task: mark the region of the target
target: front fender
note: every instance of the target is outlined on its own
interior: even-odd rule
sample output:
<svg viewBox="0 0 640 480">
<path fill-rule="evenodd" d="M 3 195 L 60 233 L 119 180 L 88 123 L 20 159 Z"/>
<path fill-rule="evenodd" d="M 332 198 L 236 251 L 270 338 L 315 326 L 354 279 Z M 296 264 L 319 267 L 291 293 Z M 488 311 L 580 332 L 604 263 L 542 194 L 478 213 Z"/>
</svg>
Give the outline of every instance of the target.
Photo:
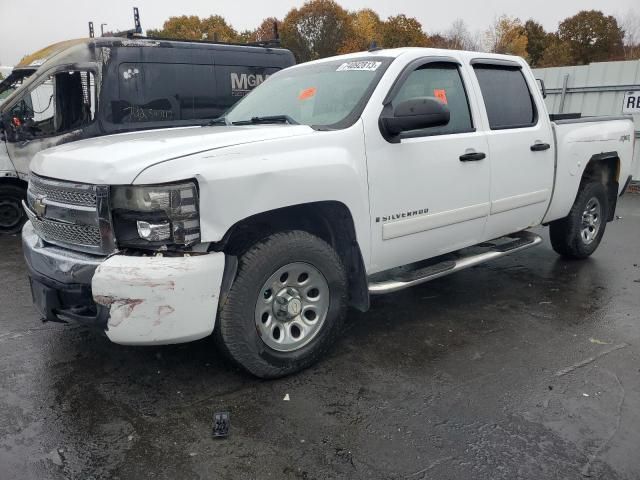
<svg viewBox="0 0 640 480">
<path fill-rule="evenodd" d="M 136 179 L 135 184 L 162 183 L 194 178 L 198 181 L 200 192 L 202 242 L 219 242 L 234 224 L 253 215 L 294 205 L 325 201 L 337 201 L 347 206 L 353 218 L 358 242 L 361 248 L 365 265 L 369 263 L 370 246 L 367 177 L 362 123 L 358 122 L 353 126 L 344 130 L 325 132 L 317 131 L 310 135 L 265 141 L 213 151 L 173 160 L 156 165 L 142 172 Z"/>
</svg>

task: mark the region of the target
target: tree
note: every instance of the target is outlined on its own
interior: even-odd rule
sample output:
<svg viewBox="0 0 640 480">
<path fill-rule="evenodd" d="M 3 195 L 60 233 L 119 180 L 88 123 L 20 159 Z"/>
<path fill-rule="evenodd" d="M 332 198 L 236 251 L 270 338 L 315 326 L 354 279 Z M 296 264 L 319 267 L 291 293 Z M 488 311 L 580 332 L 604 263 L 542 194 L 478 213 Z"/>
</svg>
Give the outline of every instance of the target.
<svg viewBox="0 0 640 480">
<path fill-rule="evenodd" d="M 351 28 L 352 34 L 346 39 L 344 44 L 340 47 L 340 53 L 347 53 L 367 50 L 373 41 L 379 42 L 382 40 L 381 33 L 382 21 L 376 12 L 370 9 L 363 9 L 350 14 Z"/>
<path fill-rule="evenodd" d="M 530 65 L 534 67 L 538 66 L 546 50 L 550 43 L 550 38 L 542 25 L 532 19 L 531 19 L 524 23 L 524 28 L 527 38 L 527 53 Z"/>
<path fill-rule="evenodd" d="M 548 44 L 542 55 L 535 66 L 540 67 L 553 67 L 573 65 L 575 64 L 569 45 L 565 42 L 561 40 L 557 34 L 553 33 L 548 35 Z"/>
<path fill-rule="evenodd" d="M 434 33 L 434 34 L 427 36 L 425 46 L 431 48 L 448 49 L 452 48 L 450 39 L 447 37 L 439 33 Z"/>
<path fill-rule="evenodd" d="M 223 42 L 236 42 L 240 40 L 238 34 L 234 28 L 228 24 L 222 16 L 218 15 L 213 15 L 201 20 L 202 39 L 205 39 Z"/>
<path fill-rule="evenodd" d="M 275 31 L 276 25 L 279 27 L 282 22 L 274 17 L 270 17 L 263 20 L 259 27 L 254 31 L 253 36 L 253 41 L 261 42 L 275 39 Z"/>
<path fill-rule="evenodd" d="M 630 10 L 623 16 L 619 16 L 617 21 L 624 34 L 624 58 L 627 60 L 631 60 L 640 59 L 640 16 L 632 10 Z"/>
<path fill-rule="evenodd" d="M 423 32 L 421 23 L 415 18 L 402 14 L 390 17 L 382 24 L 382 46 L 385 48 L 410 47 L 423 47 L 427 45 L 428 39 L 425 33 Z"/>
<path fill-rule="evenodd" d="M 592 62 L 622 59 L 624 55 L 623 43 L 624 33 L 613 16 L 605 16 L 602 12 L 594 10 L 582 11 L 560 23 L 558 30 L 558 37 L 570 47 L 571 54 L 576 64 L 584 65 Z"/>
<path fill-rule="evenodd" d="M 163 23 L 163 29 L 155 30 L 147 30 L 147 37 L 155 37 L 192 40 L 201 40 L 203 36 L 201 19 L 197 16 L 188 16 L 184 15 L 177 17 L 171 17 Z"/>
<path fill-rule="evenodd" d="M 516 55 L 527 58 L 527 46 L 528 42 L 525 29 L 521 22 L 518 18 L 503 15 L 495 20 L 491 26 L 485 33 L 486 48 L 491 52 L 495 53 Z"/>
<path fill-rule="evenodd" d="M 312 60 L 337 54 L 340 48 L 351 34 L 351 25 L 349 13 L 332 0 L 309 0 L 300 9 L 294 8 L 284 18 L 281 28 L 281 38 L 283 46 L 290 49 L 300 62 Z"/>
<path fill-rule="evenodd" d="M 457 18 L 452 24 L 448 31 L 445 33 L 444 38 L 449 46 L 443 47 L 446 48 L 464 50 L 476 51 L 480 49 L 480 42 L 478 36 L 471 33 L 463 19 Z"/>
<path fill-rule="evenodd" d="M 158 30 L 147 30 L 147 37 L 154 37 L 193 40 L 201 40 L 205 39 L 224 42 L 234 42 L 239 40 L 239 35 L 226 21 L 223 17 L 217 15 L 202 19 L 197 16 L 184 16 L 172 17 L 163 23 L 163 28 Z"/>
</svg>

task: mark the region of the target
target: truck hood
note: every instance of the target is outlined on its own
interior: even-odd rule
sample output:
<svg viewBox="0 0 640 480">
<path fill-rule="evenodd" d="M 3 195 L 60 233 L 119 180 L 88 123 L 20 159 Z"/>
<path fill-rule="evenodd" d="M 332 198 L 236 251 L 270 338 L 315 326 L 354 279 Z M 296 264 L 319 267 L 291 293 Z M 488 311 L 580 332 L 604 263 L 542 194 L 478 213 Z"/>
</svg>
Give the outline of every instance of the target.
<svg viewBox="0 0 640 480">
<path fill-rule="evenodd" d="M 30 170 L 37 175 L 82 183 L 99 184 L 129 184 L 145 169 L 161 162 L 213 150 L 245 144 L 273 140 L 281 138 L 311 134 L 315 131 L 310 127 L 303 125 L 256 125 L 252 126 L 226 126 L 174 128 L 141 132 L 134 132 L 82 140 L 58 146 L 38 153 L 31 162 Z"/>
</svg>

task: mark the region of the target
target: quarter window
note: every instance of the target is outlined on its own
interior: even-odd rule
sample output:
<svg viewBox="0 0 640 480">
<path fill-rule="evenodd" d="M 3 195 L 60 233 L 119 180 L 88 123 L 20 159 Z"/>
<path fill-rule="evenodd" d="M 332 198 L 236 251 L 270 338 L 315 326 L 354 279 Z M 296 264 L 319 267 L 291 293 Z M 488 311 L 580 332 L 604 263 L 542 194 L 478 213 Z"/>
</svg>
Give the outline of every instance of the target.
<svg viewBox="0 0 640 480">
<path fill-rule="evenodd" d="M 436 135 L 461 133 L 473 131 L 473 125 L 467 96 L 459 70 L 455 64 L 443 63 L 430 63 L 413 71 L 408 77 L 391 103 L 394 108 L 400 103 L 414 98 L 425 97 L 435 97 L 450 109 L 450 122 L 444 126 L 429 128 L 403 134 L 404 137 Z"/>
<path fill-rule="evenodd" d="M 473 65 L 479 83 L 486 108 L 491 130 L 528 127 L 535 125 L 537 121 L 537 115 L 533 99 L 521 69 L 517 67 L 482 65 Z"/>
</svg>

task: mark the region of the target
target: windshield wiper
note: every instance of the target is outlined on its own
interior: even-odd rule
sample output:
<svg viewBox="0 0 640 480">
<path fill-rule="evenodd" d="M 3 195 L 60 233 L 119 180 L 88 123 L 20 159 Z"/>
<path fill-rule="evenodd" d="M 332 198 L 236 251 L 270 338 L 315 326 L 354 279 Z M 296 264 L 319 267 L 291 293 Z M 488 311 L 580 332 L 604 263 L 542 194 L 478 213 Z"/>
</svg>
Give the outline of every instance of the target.
<svg viewBox="0 0 640 480">
<path fill-rule="evenodd" d="M 232 122 L 233 125 L 243 125 L 262 124 L 281 123 L 285 123 L 293 125 L 297 125 L 300 124 L 291 117 L 287 115 L 274 115 L 270 116 L 259 116 L 253 117 L 249 120 L 244 120 Z"/>
<path fill-rule="evenodd" d="M 227 122 L 226 117 L 222 116 L 211 120 L 211 121 L 206 124 L 207 126 L 224 125 L 222 126 L 228 125 Z"/>
</svg>

